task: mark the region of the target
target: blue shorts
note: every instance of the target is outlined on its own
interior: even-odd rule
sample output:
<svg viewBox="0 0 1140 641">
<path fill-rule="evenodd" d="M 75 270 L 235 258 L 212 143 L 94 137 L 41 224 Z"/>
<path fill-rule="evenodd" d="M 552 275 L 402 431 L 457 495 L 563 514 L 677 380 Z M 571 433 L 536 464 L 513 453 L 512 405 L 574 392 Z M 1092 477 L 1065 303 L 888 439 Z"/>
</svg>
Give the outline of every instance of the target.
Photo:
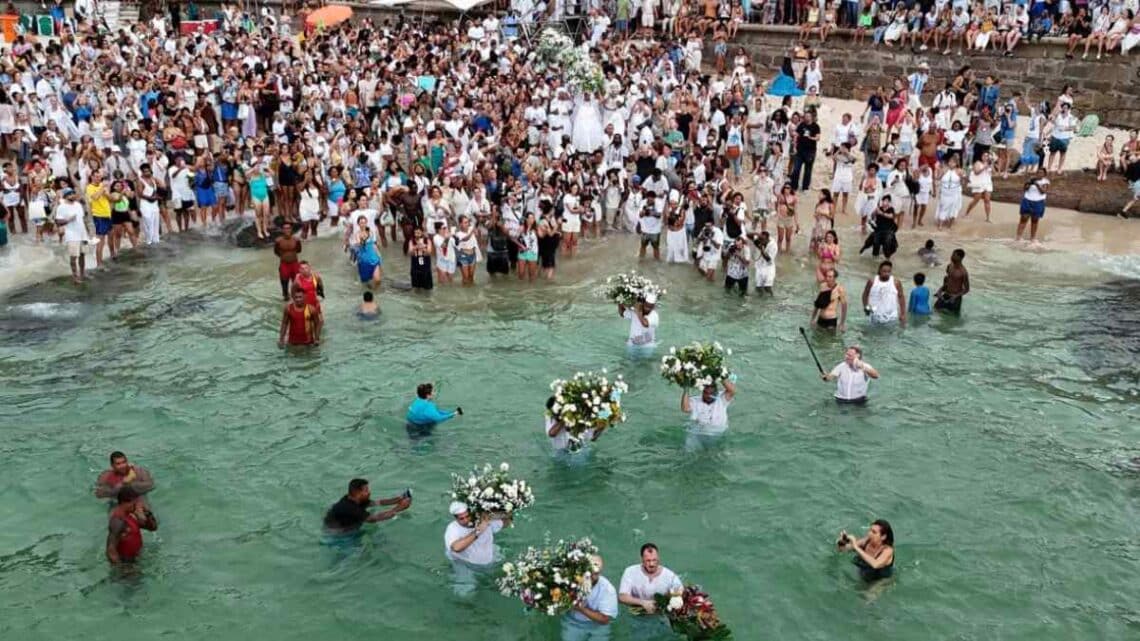
<svg viewBox="0 0 1140 641">
<path fill-rule="evenodd" d="M 714 54 L 718 56 L 724 56 L 727 52 L 728 48 L 726 43 L 721 42 L 714 45 Z"/>
<path fill-rule="evenodd" d="M 1054 137 L 1050 139 L 1049 146 L 1049 152 L 1060 152 L 1065 153 L 1068 149 L 1070 141 L 1069 139 L 1059 139 Z"/>
<path fill-rule="evenodd" d="M 93 220 L 96 236 L 105 236 L 110 234 L 113 225 L 112 218 L 108 217 L 105 218 L 101 217 L 93 217 Z"/>
<path fill-rule="evenodd" d="M 1028 217 L 1037 220 L 1041 219 L 1044 215 L 1045 211 L 1045 200 L 1033 201 L 1023 198 L 1020 205 L 1020 217 Z"/>
<path fill-rule="evenodd" d="M 466 254 L 462 252 L 457 252 L 457 262 L 459 266 L 468 266 L 473 265 L 476 261 L 476 254 L 474 253 Z"/>
<path fill-rule="evenodd" d="M 223 101 L 221 105 L 221 116 L 223 120 L 238 120 L 238 104 Z"/>
</svg>

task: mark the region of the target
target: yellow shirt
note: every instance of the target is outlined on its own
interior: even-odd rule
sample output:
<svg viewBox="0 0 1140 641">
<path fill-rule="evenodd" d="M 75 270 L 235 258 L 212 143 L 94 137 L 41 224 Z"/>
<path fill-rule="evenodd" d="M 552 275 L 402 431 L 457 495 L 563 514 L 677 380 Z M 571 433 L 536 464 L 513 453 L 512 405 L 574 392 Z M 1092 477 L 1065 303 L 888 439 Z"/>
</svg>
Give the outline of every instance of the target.
<svg viewBox="0 0 1140 641">
<path fill-rule="evenodd" d="M 91 215 L 98 218 L 111 218 L 111 204 L 106 191 L 102 195 L 97 198 L 92 197 L 100 188 L 100 186 L 89 184 L 86 188 L 86 194 L 89 204 Z"/>
</svg>

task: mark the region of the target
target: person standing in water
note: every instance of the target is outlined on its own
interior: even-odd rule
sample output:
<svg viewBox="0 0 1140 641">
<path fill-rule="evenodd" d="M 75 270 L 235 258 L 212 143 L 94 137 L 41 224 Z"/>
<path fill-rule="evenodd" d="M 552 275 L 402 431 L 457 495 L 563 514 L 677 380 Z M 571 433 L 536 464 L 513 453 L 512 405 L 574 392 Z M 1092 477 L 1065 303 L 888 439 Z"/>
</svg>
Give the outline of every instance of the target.
<svg viewBox="0 0 1140 641">
<path fill-rule="evenodd" d="M 959 248 L 954 250 L 951 256 L 942 285 L 935 294 L 935 309 L 946 312 L 957 314 L 961 311 L 962 298 L 970 292 L 969 274 L 963 263 L 965 251 Z"/>
<path fill-rule="evenodd" d="M 152 490 L 155 484 L 152 476 L 148 470 L 141 466 L 131 464 L 125 454 L 119 450 L 110 454 L 110 468 L 102 472 L 96 480 L 94 491 L 95 497 L 101 499 L 116 498 L 122 489 L 131 488 L 141 497 Z"/>
<path fill-rule="evenodd" d="M 320 308 L 309 305 L 305 300 L 305 292 L 299 288 L 292 291 L 290 302 L 284 305 L 283 314 L 279 331 L 278 347 L 320 344 L 320 334 L 323 322 Z"/>
<path fill-rule="evenodd" d="M 292 291 L 299 290 L 303 292 L 306 304 L 318 309 L 321 307 L 320 299 L 324 297 L 324 289 L 323 282 L 319 275 L 315 272 L 307 261 L 301 260 L 299 263 L 298 273 L 293 280 L 291 288 Z"/>
<path fill-rule="evenodd" d="M 880 263 L 877 276 L 868 280 L 862 295 L 862 301 L 865 314 L 869 316 L 871 324 L 882 325 L 889 324 L 897 321 L 900 327 L 906 327 L 906 300 L 903 286 L 900 280 L 892 275 L 893 265 L 889 260 Z"/>
<path fill-rule="evenodd" d="M 362 302 L 358 308 L 357 313 L 358 317 L 364 320 L 375 320 L 380 314 L 379 304 L 375 302 L 373 292 L 366 290 L 363 294 L 363 298 Z"/>
<path fill-rule="evenodd" d="M 117 495 L 117 505 L 111 510 L 108 520 L 108 532 L 105 550 L 108 561 L 116 565 L 135 561 L 141 553 L 144 544 L 141 529 L 156 531 L 158 527 L 157 520 L 141 499 L 141 495 L 134 489 L 128 486 L 120 489 Z"/>
<path fill-rule="evenodd" d="M 863 353 L 861 347 L 853 345 L 846 349 L 844 361 L 838 364 L 828 373 L 822 373 L 821 378 L 825 381 L 837 380 L 837 388 L 835 394 L 836 401 L 841 404 L 850 404 L 861 405 L 866 404 L 869 379 L 879 379 L 879 372 L 862 360 Z"/>
<path fill-rule="evenodd" d="M 657 296 L 651 293 L 631 308 L 618 304 L 619 315 L 623 318 L 630 320 L 630 330 L 627 345 L 631 349 L 648 351 L 653 349 L 656 345 L 655 333 L 659 323 L 659 316 L 655 309 Z"/>
<path fill-rule="evenodd" d="M 391 519 L 411 506 L 412 499 L 409 493 L 387 499 L 371 500 L 370 488 L 367 479 L 355 478 L 350 481 L 347 493 L 326 512 L 322 523 L 327 533 L 339 535 L 356 534 L 365 523 L 372 523 Z M 390 509 L 369 514 L 368 507 L 393 505 Z"/>
<path fill-rule="evenodd" d="M 824 271 L 824 282 L 820 284 L 820 289 L 814 302 L 810 324 L 816 327 L 844 332 L 848 306 L 845 288 L 837 282 L 838 273 L 833 267 Z"/>
<path fill-rule="evenodd" d="M 293 236 L 293 224 L 286 220 L 282 225 L 282 235 L 274 241 L 274 253 L 279 259 L 279 276 L 283 300 L 290 301 L 289 294 L 290 285 L 296 277 L 300 271 L 299 255 L 302 250 L 301 241 Z"/>
<path fill-rule="evenodd" d="M 877 519 L 870 525 L 867 536 L 860 539 L 852 539 L 845 530 L 841 532 L 836 542 L 838 552 L 849 551 L 856 553 L 853 562 L 858 568 L 862 579 L 868 582 L 892 576 L 894 563 L 893 548 L 894 539 L 893 530 L 887 520 Z"/>
<path fill-rule="evenodd" d="M 462 408 L 458 407 L 453 411 L 444 411 L 439 409 L 435 402 L 434 386 L 431 382 L 418 385 L 416 391 L 417 397 L 411 404 L 406 414 L 406 420 L 409 425 L 419 428 L 429 428 L 463 414 Z"/>
<path fill-rule="evenodd" d="M 681 404 L 681 411 L 689 414 L 690 420 L 695 427 L 705 434 L 720 434 L 727 430 L 728 426 L 727 409 L 734 399 L 737 389 L 732 379 L 723 380 L 724 393 L 719 393 L 715 383 L 703 387 L 700 396 L 692 395 L 688 389 L 682 391 Z"/>
</svg>

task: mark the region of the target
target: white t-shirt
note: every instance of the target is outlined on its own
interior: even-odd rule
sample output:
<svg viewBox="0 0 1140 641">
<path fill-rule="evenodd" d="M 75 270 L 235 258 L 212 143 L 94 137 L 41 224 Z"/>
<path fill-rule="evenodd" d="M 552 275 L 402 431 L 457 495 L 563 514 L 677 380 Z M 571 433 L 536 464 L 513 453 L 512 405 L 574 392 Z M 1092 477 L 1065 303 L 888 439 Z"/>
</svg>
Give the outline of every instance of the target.
<svg viewBox="0 0 1140 641">
<path fill-rule="evenodd" d="M 691 409 L 690 420 L 706 431 L 715 432 L 722 432 L 728 428 L 727 408 L 732 402 L 726 399 L 719 393 L 712 403 L 705 403 L 700 395 L 690 396 L 689 400 Z"/>
<path fill-rule="evenodd" d="M 654 595 L 663 594 L 669 594 L 683 589 L 682 583 L 675 573 L 667 568 L 662 566 L 655 577 L 647 577 L 639 563 L 626 568 L 622 575 L 619 586 L 618 594 L 627 594 L 636 599 L 652 599 Z"/>
<path fill-rule="evenodd" d="M 656 310 L 650 312 L 647 317 L 649 327 L 644 327 L 634 311 L 628 308 L 623 315 L 624 318 L 631 320 L 628 344 L 639 346 L 650 345 L 655 343 L 655 333 L 656 329 L 659 324 L 659 316 Z"/>
<path fill-rule="evenodd" d="M 84 212 L 82 204 L 78 202 L 70 202 L 64 201 L 59 204 L 56 211 L 56 221 L 64 221 L 64 239 L 68 242 L 81 242 L 89 239 L 84 217 Z"/>
<path fill-rule="evenodd" d="M 1051 182 L 1046 178 L 1038 178 L 1031 181 L 1031 183 L 1024 193 L 1024 198 L 1025 200 L 1034 202 L 1046 200 L 1047 194 L 1039 187 L 1047 187 Z"/>
<path fill-rule="evenodd" d="M 662 227 L 662 217 L 655 211 L 652 212 L 647 208 L 642 211 L 642 214 L 639 219 L 640 233 L 645 234 L 660 234 Z M 663 201 L 663 199 L 655 199 L 655 201 L 659 200 Z"/>
<path fill-rule="evenodd" d="M 557 450 L 568 450 L 570 443 L 570 435 L 568 431 L 563 429 L 555 437 L 549 437 L 549 432 L 555 421 L 550 417 L 545 417 L 543 432 L 550 441 L 552 449 Z M 581 438 L 583 442 L 584 447 L 593 439 L 594 430 L 589 429 L 582 433 Z"/>
<path fill-rule="evenodd" d="M 1079 124 L 1077 118 L 1070 114 L 1062 113 L 1055 117 L 1052 137 L 1061 140 L 1068 140 L 1072 138 L 1076 129 Z"/>
<path fill-rule="evenodd" d="M 862 370 L 851 367 L 847 362 L 843 361 L 834 367 L 829 376 L 837 377 L 837 387 L 835 398 L 843 400 L 853 400 L 866 397 L 869 383 L 869 376 Z"/>
<path fill-rule="evenodd" d="M 453 552 L 451 548 L 452 544 L 470 534 L 475 529 L 464 526 L 455 520 L 448 524 L 445 533 L 445 554 L 449 560 L 462 561 L 474 565 L 490 565 L 494 560 L 494 533 L 500 532 L 504 525 L 501 520 L 496 519 L 492 521 L 489 527 L 469 546 L 462 552 Z"/>
<path fill-rule="evenodd" d="M 603 576 L 599 576 L 585 602 L 586 607 L 605 615 L 613 619 L 617 617 L 619 612 L 617 592 L 611 582 Z M 569 616 L 581 623 L 591 622 L 585 615 L 575 610 Z"/>
</svg>

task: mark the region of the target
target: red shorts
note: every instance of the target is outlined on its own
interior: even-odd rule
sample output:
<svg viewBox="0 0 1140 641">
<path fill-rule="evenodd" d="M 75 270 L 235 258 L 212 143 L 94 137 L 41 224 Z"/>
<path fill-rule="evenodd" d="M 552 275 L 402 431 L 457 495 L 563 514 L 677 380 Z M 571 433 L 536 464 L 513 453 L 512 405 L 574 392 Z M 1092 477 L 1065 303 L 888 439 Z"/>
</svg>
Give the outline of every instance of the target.
<svg viewBox="0 0 1140 641">
<path fill-rule="evenodd" d="M 293 262 L 281 262 L 279 266 L 279 276 L 282 281 L 286 281 L 294 279 L 299 274 L 300 266 L 300 261 L 295 261 Z"/>
<path fill-rule="evenodd" d="M 938 160 L 937 155 L 931 156 L 920 155 L 918 160 L 918 164 L 920 168 L 926 166 L 931 168 L 936 169 L 938 165 Z"/>
</svg>

